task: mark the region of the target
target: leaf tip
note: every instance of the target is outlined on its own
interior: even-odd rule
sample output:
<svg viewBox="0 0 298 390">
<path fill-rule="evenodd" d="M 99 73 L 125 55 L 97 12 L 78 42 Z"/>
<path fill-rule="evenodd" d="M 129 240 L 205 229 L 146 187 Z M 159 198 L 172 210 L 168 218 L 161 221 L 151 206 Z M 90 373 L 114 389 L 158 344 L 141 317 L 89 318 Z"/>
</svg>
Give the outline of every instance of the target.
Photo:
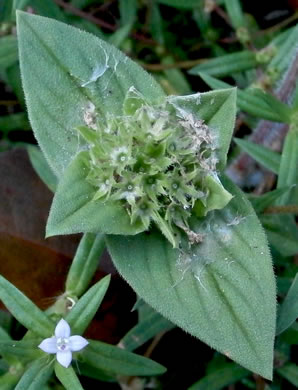
<svg viewBox="0 0 298 390">
<path fill-rule="evenodd" d="M 46 227 L 45 236 L 46 239 L 54 236 L 57 235 L 57 234 L 50 224 L 48 223 Z"/>
</svg>

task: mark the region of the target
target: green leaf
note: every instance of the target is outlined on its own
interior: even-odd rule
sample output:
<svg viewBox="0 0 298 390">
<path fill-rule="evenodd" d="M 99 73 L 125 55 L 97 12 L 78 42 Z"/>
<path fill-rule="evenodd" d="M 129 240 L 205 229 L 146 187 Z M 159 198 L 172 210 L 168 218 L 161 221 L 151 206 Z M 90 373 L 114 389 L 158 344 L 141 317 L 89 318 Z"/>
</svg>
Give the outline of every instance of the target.
<svg viewBox="0 0 298 390">
<path fill-rule="evenodd" d="M 298 368 L 296 364 L 292 363 L 288 363 L 283 366 L 277 369 L 278 374 L 285 378 L 286 379 L 295 386 L 298 387 Z"/>
<path fill-rule="evenodd" d="M 201 6 L 194 9 L 193 14 L 193 18 L 203 37 L 206 39 L 210 40 L 211 20 L 211 13 L 207 12 L 205 12 L 204 7 Z M 216 36 L 218 34 L 212 34 L 211 38 L 212 42 Z M 223 52 L 225 51 L 222 48 Z M 202 2 L 202 0 L 201 0 L 201 4 Z"/>
<path fill-rule="evenodd" d="M 198 6 L 198 0 L 157 0 L 159 3 L 174 7 L 181 8 L 192 8 Z"/>
<path fill-rule="evenodd" d="M 298 205 L 298 151 L 298 125 L 295 129 L 293 125 L 288 133 L 285 140 L 282 153 L 281 160 L 280 168 L 278 178 L 277 188 L 288 186 L 292 186 L 291 191 L 286 193 L 278 199 L 277 204 L 280 205 L 294 204 Z"/>
<path fill-rule="evenodd" d="M 17 43 L 17 39 L 15 36 L 9 35 L 11 36 L 5 36 L 1 38 L 0 39 L 0 69 L 5 69 L 12 65 L 18 61 Z"/>
<path fill-rule="evenodd" d="M 78 374 L 81 375 L 85 376 L 105 382 L 116 382 L 117 380 L 117 376 L 116 374 L 112 375 L 107 375 L 104 371 L 97 368 L 89 365 L 81 360 L 80 359 Z"/>
<path fill-rule="evenodd" d="M 145 320 L 142 321 L 129 330 L 129 332 L 120 340 L 119 345 L 122 348 L 127 350 L 132 351 L 136 349 L 145 343 L 157 334 L 163 332 L 173 329 L 176 326 L 156 312 L 154 311 L 148 315 Z"/>
<path fill-rule="evenodd" d="M 30 1 L 31 0 L 15 0 L 11 1 L 13 2 L 13 12 L 14 14 L 17 9 L 22 10 L 29 5 Z"/>
<path fill-rule="evenodd" d="M 40 390 L 44 384 L 48 381 L 53 371 L 53 366 L 54 358 L 49 363 L 47 359 L 41 358 L 42 359 L 35 360 L 24 373 L 21 379 L 15 388 L 15 390 Z"/>
<path fill-rule="evenodd" d="M 33 339 L 31 340 L 23 340 L 20 341 L 10 340 L 5 341 L 1 340 L 0 343 L 0 353 L 3 354 L 7 354 L 20 357 L 21 358 L 26 358 L 30 360 L 39 356 L 40 356 L 40 350 L 37 348 L 40 343 L 40 340 Z"/>
<path fill-rule="evenodd" d="M 105 248 L 105 239 L 104 235 L 99 234 L 97 235 L 89 233 L 86 233 L 82 238 L 78 247 L 76 253 L 69 271 L 67 276 L 66 285 L 66 290 L 70 295 L 74 295 L 80 297 L 84 293 L 88 286 L 98 266 L 99 260 Z"/>
<path fill-rule="evenodd" d="M 201 71 L 211 76 L 220 77 L 230 76 L 235 73 L 244 71 L 253 68 L 257 65 L 256 54 L 250 51 L 241 51 L 214 58 L 211 59 L 190 69 L 188 73 L 195 75 L 198 75 Z"/>
<path fill-rule="evenodd" d="M 82 334 L 88 326 L 98 309 L 101 303 L 108 288 L 110 281 L 110 275 L 107 275 L 88 290 L 79 300 L 73 307 L 70 312 L 66 315 L 65 319 L 69 324 L 71 328 L 73 334 Z"/>
<path fill-rule="evenodd" d="M 2 328 L 2 326 L 0 326 L 0 339 L 1 341 L 6 340 L 11 340 L 11 337 L 10 336 L 5 329 Z"/>
<path fill-rule="evenodd" d="M 2 376 L 0 378 L 0 386 L 1 390 L 15 390 L 16 388 L 16 384 L 19 378 L 18 379 L 18 375 L 14 374 L 11 374 L 9 371 Z"/>
<path fill-rule="evenodd" d="M 179 69 L 165 69 L 163 72 L 165 76 L 168 83 L 170 83 L 171 87 L 174 88 L 174 94 L 179 95 L 190 94 L 192 90 L 190 85 L 186 77 L 183 72 Z M 174 60 L 172 56 L 169 56 L 162 58 L 161 62 L 163 63 L 161 64 L 173 64 Z"/>
<path fill-rule="evenodd" d="M 298 231 L 297 226 L 294 219 L 292 216 L 284 215 L 262 215 L 260 218 L 263 225 L 266 231 L 270 244 L 272 244 L 281 255 L 285 257 L 292 256 L 298 253 Z"/>
<path fill-rule="evenodd" d="M 287 192 L 292 188 L 288 187 L 284 187 L 266 193 L 258 196 L 256 195 L 249 195 L 248 198 L 252 204 L 257 214 L 261 213 L 262 212 L 268 207 L 273 205 L 280 196 Z"/>
<path fill-rule="evenodd" d="M 94 4 L 96 0 L 71 0 L 72 5 L 75 7 L 82 9 L 89 6 L 89 5 Z"/>
<path fill-rule="evenodd" d="M 82 358 L 91 366 L 98 368 L 99 370 L 103 370 L 109 374 L 113 374 L 129 376 L 150 376 L 163 374 L 166 370 L 163 366 L 149 359 L 108 344 L 103 343 L 98 341 L 90 340 L 90 343 L 86 349 L 85 348 L 82 354 Z"/>
<path fill-rule="evenodd" d="M 1 1 L 0 4 L 0 22 L 9 22 L 11 21 L 11 17 L 12 3 L 11 1 Z"/>
<path fill-rule="evenodd" d="M 294 323 L 293 323 L 291 327 L 290 327 L 284 332 L 280 335 L 281 340 L 286 343 L 290 345 L 297 345 L 298 343 L 298 323 L 296 322 Z"/>
<path fill-rule="evenodd" d="M 123 26 L 127 24 L 132 24 L 135 22 L 137 15 L 137 9 L 138 5 L 137 0 L 120 0 L 119 3 L 119 8 L 121 21 L 121 25 Z"/>
<path fill-rule="evenodd" d="M 293 324 L 298 317 L 298 273 L 297 273 L 289 290 L 286 297 L 283 302 L 279 308 L 277 320 L 277 329 L 276 334 L 278 335 L 284 331 Z"/>
<path fill-rule="evenodd" d="M 293 99 L 292 106 L 293 110 L 298 111 L 298 81 L 296 81 L 296 85 L 293 95 Z"/>
<path fill-rule="evenodd" d="M 33 8 L 36 13 L 43 16 L 47 16 L 49 18 L 53 18 L 61 21 L 65 21 L 66 19 L 65 14 L 59 7 L 55 2 L 48 1 L 32 0 L 13 0 L 13 18 L 15 21 L 16 11 L 17 10 L 23 10 L 28 6 Z"/>
<path fill-rule="evenodd" d="M 11 330 L 13 319 L 10 313 L 6 311 L 2 310 L 0 310 L 0 325 L 3 330 L 8 334 L 12 331 Z M 6 337 L 5 338 L 6 340 Z"/>
<path fill-rule="evenodd" d="M 71 366 L 67 368 L 64 367 L 57 362 L 55 364 L 55 371 L 56 375 L 60 381 L 67 390 L 83 390 L 83 387 L 82 387 L 78 378 L 74 370 Z"/>
<path fill-rule="evenodd" d="M 139 66 L 111 45 L 88 33 L 56 21 L 18 11 L 17 16 L 20 57 L 22 76 L 30 120 L 40 146 L 56 175 L 60 177 L 65 169 L 84 144 L 74 129 L 80 125 L 84 125 L 84 112 L 93 104 L 98 115 L 105 117 L 109 114 L 121 115 L 123 101 L 127 91 L 132 85 L 150 101 L 155 101 L 164 95 L 160 86 Z"/>
<path fill-rule="evenodd" d="M 121 27 L 111 35 L 110 34 L 109 41 L 108 39 L 109 44 L 113 45 L 118 48 L 119 47 L 120 47 L 125 40 L 126 39 L 127 39 L 132 29 L 133 25 L 131 24 L 125 24 L 125 25 Z"/>
<path fill-rule="evenodd" d="M 289 124 L 291 121 L 293 110 L 286 104 L 277 99 L 276 97 L 258 88 L 251 88 L 247 90 L 247 91 L 258 97 L 266 103 L 268 107 L 269 108 L 273 111 L 274 111 L 279 115 L 281 122 L 283 122 Z"/>
<path fill-rule="evenodd" d="M 99 26 L 91 22 L 86 19 L 81 18 L 73 17 L 73 19 L 67 18 L 73 22 L 72 24 L 76 27 L 80 29 L 95 35 L 96 36 L 101 39 L 107 41 L 108 39 L 108 35 L 103 32 Z"/>
<path fill-rule="evenodd" d="M 65 171 L 63 176 L 59 182 L 58 187 L 53 200 L 46 229 L 47 237 L 55 235 L 68 234 L 83 232 L 118 234 L 128 235 L 137 233 L 144 230 L 144 226 L 138 221 L 132 225 L 128 214 L 119 202 L 104 202 L 100 200 L 92 200 L 97 190 L 85 179 L 89 172 L 88 159 L 88 152 L 81 152 L 70 164 Z"/>
<path fill-rule="evenodd" d="M 235 196 L 225 208 L 219 211 L 210 212 L 204 220 L 194 219 L 191 227 L 194 231 L 205 235 L 203 242 L 187 252 L 180 252 L 172 248 L 164 238 L 156 232 L 130 237 L 121 237 L 107 236 L 107 242 L 109 251 L 118 270 L 141 298 L 171 321 L 245 367 L 267 378 L 272 378 L 273 344 L 275 329 L 275 283 L 269 251 L 263 230 L 251 206 L 240 190 L 227 180 L 223 180 L 225 188 Z"/>
<path fill-rule="evenodd" d="M 49 337 L 53 333 L 54 325 L 52 321 L 47 317 L 45 313 L 40 310 L 35 304 L 13 285 L 0 275 L 0 298 L 11 313 L 15 318 L 27 328 L 36 334 L 42 337 Z"/>
<path fill-rule="evenodd" d="M 9 371 L 9 365 L 2 357 L 0 360 L 0 387 L 2 390 L 1 384 L 2 386 L 1 380 L 3 377 L 3 375 Z"/>
<path fill-rule="evenodd" d="M 295 58 L 297 51 L 296 46 L 298 38 L 298 25 L 295 26 L 287 36 L 286 40 L 282 44 L 279 48 L 277 54 L 273 58 L 270 63 L 268 67 L 268 74 L 271 70 L 275 73 L 277 71 L 279 76 L 283 75 L 283 73 L 287 71 L 290 63 Z"/>
<path fill-rule="evenodd" d="M 280 165 L 281 157 L 278 153 L 272 150 L 261 145 L 256 144 L 250 141 L 242 139 L 234 138 L 235 143 L 243 149 L 247 153 L 259 163 L 274 173 L 278 174 Z"/>
<path fill-rule="evenodd" d="M 11 88 L 16 96 L 18 101 L 23 108 L 25 108 L 25 100 L 24 93 L 22 85 L 21 78 L 19 63 L 18 62 L 6 69 L 6 79 L 7 83 Z M 13 114 L 17 119 L 17 115 L 19 116 L 18 120 L 20 120 L 19 125 L 21 125 L 21 129 L 27 130 L 31 130 L 31 126 L 29 122 L 27 114 L 21 113 L 17 113 L 19 114 Z M 21 122 L 22 116 L 23 114 L 23 119 Z"/>
<path fill-rule="evenodd" d="M 250 374 L 247 370 L 234 363 L 226 363 L 223 367 L 219 367 L 216 371 L 211 373 L 207 375 L 197 382 L 192 385 L 188 390 L 219 390 L 242 379 L 246 377 Z"/>
<path fill-rule="evenodd" d="M 161 15 L 160 10 L 159 4 L 157 2 L 153 2 L 150 6 L 151 6 L 150 13 L 150 28 L 153 39 L 157 41 L 160 45 L 164 45 L 165 43 L 164 28 L 164 21 Z"/>
<path fill-rule="evenodd" d="M 31 128 L 26 115 L 25 113 L 15 113 L 17 114 L 12 114 L 0 117 L 0 128 L 2 132 L 7 133 L 11 131 L 18 130 L 30 130 Z"/>
<path fill-rule="evenodd" d="M 217 156 L 219 160 L 219 169 L 225 168 L 227 155 L 233 133 L 236 113 L 236 89 L 234 88 L 221 90 L 211 91 L 206 93 L 183 96 L 172 97 L 168 100 L 176 108 L 177 112 L 192 114 L 197 119 L 203 120 L 209 127 L 211 131 L 215 136 L 217 148 Z"/>
<path fill-rule="evenodd" d="M 242 110 L 254 116 L 264 119 L 278 122 L 282 122 L 282 119 L 279 114 L 270 108 L 264 99 L 259 96 L 256 96 L 252 91 L 248 90 L 242 90 L 238 88 L 237 91 L 237 106 Z M 210 87 L 214 89 L 231 88 L 231 85 L 208 75 L 204 73 L 200 72 L 200 76 Z"/>
<path fill-rule="evenodd" d="M 209 211 L 223 208 L 229 203 L 233 196 L 225 189 L 219 179 L 209 175 L 205 177 L 205 181 L 206 185 L 210 192 L 210 194 L 206 202 L 205 210 L 204 214 L 197 212 L 195 204 L 194 211 L 196 216 L 205 216 Z"/>
<path fill-rule="evenodd" d="M 240 0 L 224 0 L 225 6 L 227 10 L 228 15 L 231 21 L 234 28 L 236 29 L 245 26 L 245 22 L 244 13 L 243 13 L 241 4 Z"/>
<path fill-rule="evenodd" d="M 282 296 L 284 297 L 287 293 L 292 283 L 292 278 L 283 276 L 277 276 L 277 294 L 278 296 Z M 286 259 L 277 259 L 278 263 L 279 264 L 283 264 L 283 261 Z"/>
<path fill-rule="evenodd" d="M 29 155 L 30 161 L 33 167 L 41 179 L 47 186 L 52 192 L 55 192 L 57 185 L 58 182 L 56 177 L 46 161 L 44 156 L 40 149 L 36 146 L 32 145 L 28 145 L 27 150 Z"/>
</svg>

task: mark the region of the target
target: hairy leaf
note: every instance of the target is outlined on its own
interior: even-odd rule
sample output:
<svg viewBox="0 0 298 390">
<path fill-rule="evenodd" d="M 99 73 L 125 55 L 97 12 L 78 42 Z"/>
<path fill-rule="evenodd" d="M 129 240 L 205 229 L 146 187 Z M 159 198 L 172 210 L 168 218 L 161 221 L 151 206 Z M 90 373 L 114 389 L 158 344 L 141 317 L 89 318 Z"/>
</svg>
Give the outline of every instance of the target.
<svg viewBox="0 0 298 390">
<path fill-rule="evenodd" d="M 281 333 L 294 323 L 298 316 L 298 273 L 297 273 L 289 290 L 286 297 L 283 302 L 279 309 L 277 321 L 277 328 L 276 335 Z"/>
<path fill-rule="evenodd" d="M 292 190 L 281 197 L 277 202 L 278 205 L 294 204 L 298 205 L 298 168 L 297 170 L 298 162 L 298 124 L 296 129 L 293 125 L 286 137 L 282 153 L 281 160 L 280 169 L 278 179 L 277 187 L 292 186 Z"/>
<path fill-rule="evenodd" d="M 21 69 L 24 89 L 26 94 L 29 116 L 36 137 L 51 166 L 59 177 L 70 162 L 84 145 L 74 128 L 84 124 L 84 115 L 90 106 L 94 106 L 100 115 L 117 114 L 121 113 L 123 100 L 129 88 L 133 86 L 146 96 L 148 100 L 154 101 L 165 95 L 159 85 L 144 70 L 115 48 L 91 34 L 50 19 L 18 11 L 17 16 Z"/>
<path fill-rule="evenodd" d="M 82 358 L 90 365 L 106 372 L 109 374 L 125 375 L 130 376 L 142 376 L 159 375 L 165 372 L 166 370 L 163 366 L 153 361 L 152 360 L 124 350 L 118 347 L 117 347 L 97 341 L 91 340 L 89 345 L 82 354 Z"/>
<path fill-rule="evenodd" d="M 15 390 L 40 390 L 46 383 L 50 377 L 53 371 L 53 359 L 50 363 L 44 359 L 37 359 L 29 366 L 20 380 L 18 384 L 15 388 Z"/>
<path fill-rule="evenodd" d="M 292 363 L 288 363 L 283 366 L 277 369 L 278 374 L 285 378 L 297 388 L 298 386 L 298 368 L 296 364 Z"/>
<path fill-rule="evenodd" d="M 202 72 L 206 73 L 211 76 L 220 77 L 230 76 L 231 74 L 247 70 L 253 68 L 257 65 L 256 56 L 253 52 L 249 51 L 242 51 L 214 58 L 196 66 L 189 70 L 190 74 L 196 75 Z"/>
<path fill-rule="evenodd" d="M 249 371 L 248 371 L 241 367 L 233 363 L 226 363 L 223 367 L 219 367 L 216 371 L 209 374 L 197 382 L 192 385 L 188 390 L 219 390 L 244 378 L 249 375 Z"/>
<path fill-rule="evenodd" d="M 52 333 L 54 326 L 53 322 L 47 317 L 45 313 L 40 310 L 37 306 L 12 284 L 0 275 L 0 298 L 15 318 L 16 318 L 26 327 L 31 330 L 35 333 L 43 337 L 47 337 Z"/>
<path fill-rule="evenodd" d="M 131 225 L 130 219 L 126 211 L 119 202 L 110 203 L 99 200 L 95 201 L 93 199 L 97 189 L 87 182 L 86 177 L 89 171 L 88 166 L 88 156 L 87 152 L 81 152 L 71 163 L 66 170 L 63 177 L 60 181 L 52 204 L 46 230 L 48 236 L 85 232 L 117 234 L 135 234 L 144 230 L 143 224 L 139 221 Z"/>
<path fill-rule="evenodd" d="M 266 102 L 264 98 L 255 95 L 252 91 L 248 90 L 241 90 L 239 87 L 237 90 L 237 106 L 242 110 L 250 114 L 263 119 L 279 122 L 282 122 L 282 118 L 280 117 L 279 113 L 273 110 Z M 217 79 L 202 72 L 200 72 L 200 76 L 211 88 L 216 89 L 229 88 L 232 86 L 227 83 Z"/>
<path fill-rule="evenodd" d="M 73 334 L 82 334 L 86 329 L 89 324 L 97 311 L 101 303 L 108 288 L 110 281 L 110 275 L 108 275 L 102 279 L 93 286 L 84 294 L 67 315 L 65 319 L 69 324 L 72 330 Z"/>
<path fill-rule="evenodd" d="M 225 180 L 225 186 L 235 197 L 225 208 L 219 211 L 210 212 L 205 220 L 193 219 L 192 229 L 204 235 L 203 243 L 182 252 L 173 249 L 161 235 L 154 232 L 133 237 L 123 237 L 108 236 L 107 241 L 109 250 L 115 265 L 124 278 L 128 281 L 140 297 L 171 321 L 247 368 L 267 378 L 272 377 L 273 345 L 275 330 L 275 284 L 271 261 L 265 236 L 252 208 L 241 192 L 231 183 Z"/>
<path fill-rule="evenodd" d="M 131 329 L 129 331 L 121 340 L 118 345 L 129 351 L 132 351 L 138 348 L 157 334 L 161 332 L 165 332 L 175 327 L 176 326 L 158 313 L 153 310 L 145 319 L 141 321 Z"/>
<path fill-rule="evenodd" d="M 55 372 L 57 377 L 67 390 L 83 390 L 83 387 L 82 387 L 78 378 L 74 370 L 71 366 L 67 368 L 66 368 L 62 366 L 58 363 L 56 361 L 55 366 Z"/>
<path fill-rule="evenodd" d="M 279 170 L 281 158 L 279 154 L 261 145 L 256 144 L 247 140 L 240 139 L 234 138 L 235 143 L 238 145 L 247 153 L 259 163 L 261 164 L 271 171 L 277 174 Z"/>
</svg>

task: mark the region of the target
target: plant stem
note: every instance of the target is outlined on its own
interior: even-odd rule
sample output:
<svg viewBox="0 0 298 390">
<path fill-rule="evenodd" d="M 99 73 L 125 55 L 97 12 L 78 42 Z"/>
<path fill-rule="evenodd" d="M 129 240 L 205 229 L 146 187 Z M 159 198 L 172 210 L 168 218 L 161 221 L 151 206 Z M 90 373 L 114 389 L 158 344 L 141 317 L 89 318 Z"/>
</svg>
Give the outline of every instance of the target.
<svg viewBox="0 0 298 390">
<path fill-rule="evenodd" d="M 80 17 L 96 25 L 104 28 L 113 32 L 117 30 L 119 28 L 115 25 L 113 25 L 103 20 L 96 17 L 91 14 L 81 10 L 75 7 L 69 3 L 67 3 L 62 0 L 54 0 L 59 6 L 67 10 L 72 13 L 72 14 Z M 153 45 L 154 46 L 158 44 L 155 41 L 140 34 L 132 32 L 131 35 L 134 39 L 141 41 L 149 45 Z"/>
<path fill-rule="evenodd" d="M 160 341 L 167 331 L 163 331 L 159 333 L 154 337 L 154 338 L 144 354 L 144 356 L 148 358 L 152 355 L 153 351 L 156 347 Z"/>
<path fill-rule="evenodd" d="M 267 208 L 264 210 L 264 214 L 297 214 L 298 216 L 298 206 L 296 205 L 286 205 L 284 206 L 271 206 Z"/>
</svg>

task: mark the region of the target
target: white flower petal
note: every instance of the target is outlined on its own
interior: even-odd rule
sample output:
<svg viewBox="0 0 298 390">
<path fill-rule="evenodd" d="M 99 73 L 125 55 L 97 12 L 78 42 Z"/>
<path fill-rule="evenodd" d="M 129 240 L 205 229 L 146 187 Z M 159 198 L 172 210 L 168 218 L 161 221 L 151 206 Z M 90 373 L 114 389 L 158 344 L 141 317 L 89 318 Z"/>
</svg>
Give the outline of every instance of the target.
<svg viewBox="0 0 298 390">
<path fill-rule="evenodd" d="M 69 324 L 63 319 L 61 319 L 58 323 L 55 329 L 55 334 L 56 338 L 69 338 L 71 332 Z"/>
<path fill-rule="evenodd" d="M 66 368 L 68 368 L 72 360 L 72 355 L 71 351 L 58 351 L 56 355 L 57 360 L 60 364 Z"/>
<path fill-rule="evenodd" d="M 81 336 L 77 335 L 76 336 L 72 336 L 69 338 L 70 346 L 71 351 L 79 351 L 85 347 L 89 344 L 87 340 Z"/>
<path fill-rule="evenodd" d="M 45 352 L 51 354 L 53 354 L 57 352 L 56 337 L 50 337 L 52 338 L 47 338 L 42 341 L 38 347 Z"/>
</svg>

